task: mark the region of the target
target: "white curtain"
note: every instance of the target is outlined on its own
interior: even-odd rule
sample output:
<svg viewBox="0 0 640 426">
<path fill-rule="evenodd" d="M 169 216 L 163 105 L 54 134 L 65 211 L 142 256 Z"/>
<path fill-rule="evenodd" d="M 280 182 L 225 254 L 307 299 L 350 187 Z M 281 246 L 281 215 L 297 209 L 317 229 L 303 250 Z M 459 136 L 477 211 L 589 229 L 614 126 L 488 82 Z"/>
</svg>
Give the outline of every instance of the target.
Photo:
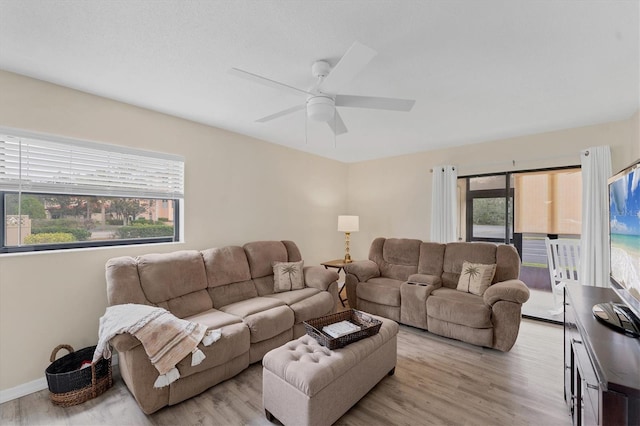
<svg viewBox="0 0 640 426">
<path fill-rule="evenodd" d="M 612 175 L 610 150 L 609 146 L 591 147 L 581 152 L 582 180 L 582 218 L 581 241 L 581 251 L 579 279 L 583 285 L 602 287 L 609 287 L 609 252 L 608 229 L 608 205 L 609 207 L 607 180 Z"/>
<path fill-rule="evenodd" d="M 456 225 L 457 221 L 457 169 L 453 166 L 448 165 L 446 166 L 436 166 L 433 168 L 432 181 L 432 199 L 430 239 L 434 242 L 446 243 L 456 241 L 457 233 Z"/>
</svg>

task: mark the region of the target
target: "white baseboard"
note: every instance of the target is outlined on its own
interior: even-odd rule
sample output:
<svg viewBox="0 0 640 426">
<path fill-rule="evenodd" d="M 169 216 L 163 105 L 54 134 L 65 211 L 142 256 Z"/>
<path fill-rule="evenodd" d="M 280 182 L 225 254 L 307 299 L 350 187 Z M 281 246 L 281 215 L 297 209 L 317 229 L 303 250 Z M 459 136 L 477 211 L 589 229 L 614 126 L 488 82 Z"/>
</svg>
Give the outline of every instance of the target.
<svg viewBox="0 0 640 426">
<path fill-rule="evenodd" d="M 0 404 L 43 390 L 48 389 L 48 384 L 45 376 L 27 383 L 22 384 L 15 387 L 3 390 L 0 390 Z M 114 353 L 112 357 L 112 366 L 117 365 L 118 363 L 118 358 L 117 353 Z"/>
<path fill-rule="evenodd" d="M 49 388 L 45 377 L 40 378 L 24 384 L 19 385 L 15 387 L 4 390 L 0 390 L 0 404 L 37 392 Z"/>
</svg>

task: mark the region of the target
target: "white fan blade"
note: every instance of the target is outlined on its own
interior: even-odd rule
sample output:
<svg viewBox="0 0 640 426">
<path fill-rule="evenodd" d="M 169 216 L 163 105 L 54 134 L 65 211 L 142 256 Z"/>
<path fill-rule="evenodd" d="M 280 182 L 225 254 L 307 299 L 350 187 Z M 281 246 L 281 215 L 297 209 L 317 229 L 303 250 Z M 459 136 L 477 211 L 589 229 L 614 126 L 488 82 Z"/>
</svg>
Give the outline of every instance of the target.
<svg viewBox="0 0 640 426">
<path fill-rule="evenodd" d="M 266 122 L 280 117 L 297 111 L 302 110 L 306 108 L 306 104 L 302 104 L 304 105 L 298 105 L 284 110 L 270 115 L 257 120 L 255 121 L 258 122 Z"/>
<path fill-rule="evenodd" d="M 334 120 L 329 120 L 327 123 L 332 130 L 335 135 L 337 136 L 348 132 L 347 128 L 337 110 L 336 109 L 334 117 Z"/>
<path fill-rule="evenodd" d="M 347 95 L 336 95 L 335 100 L 335 105 L 343 107 L 353 107 L 399 111 L 410 111 L 415 104 L 415 100 L 392 98 L 376 97 Z"/>
<path fill-rule="evenodd" d="M 348 83 L 377 55 L 376 51 L 356 41 L 353 44 L 320 85 L 318 89 L 325 93 L 336 94 Z"/>
<path fill-rule="evenodd" d="M 292 86 L 269 79 L 240 69 L 234 68 L 229 69 L 229 73 L 237 76 L 269 87 L 287 91 L 296 95 L 303 95 L 307 96 L 313 94 L 304 90 L 296 88 Z"/>
</svg>

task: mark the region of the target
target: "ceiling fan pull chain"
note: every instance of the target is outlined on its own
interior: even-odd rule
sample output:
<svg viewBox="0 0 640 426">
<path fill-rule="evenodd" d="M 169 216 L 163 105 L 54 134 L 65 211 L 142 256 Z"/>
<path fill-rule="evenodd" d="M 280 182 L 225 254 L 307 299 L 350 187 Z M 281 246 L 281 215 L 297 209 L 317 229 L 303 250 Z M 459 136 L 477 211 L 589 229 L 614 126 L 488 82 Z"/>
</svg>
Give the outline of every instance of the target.
<svg viewBox="0 0 640 426">
<path fill-rule="evenodd" d="M 333 119 L 334 123 L 333 129 L 337 129 L 337 113 L 334 113 Z M 332 132 L 334 136 L 334 149 L 338 148 L 337 147 L 336 138 L 337 137 L 336 134 L 337 133 L 335 130 Z"/>
<path fill-rule="evenodd" d="M 306 113 L 305 114 L 305 144 L 308 145 L 308 117 Z"/>
<path fill-rule="evenodd" d="M 318 76 L 315 84 L 312 90 L 310 91 L 321 93 L 321 92 L 319 89 L 319 88 L 324 80 L 324 77 L 322 76 Z"/>
</svg>

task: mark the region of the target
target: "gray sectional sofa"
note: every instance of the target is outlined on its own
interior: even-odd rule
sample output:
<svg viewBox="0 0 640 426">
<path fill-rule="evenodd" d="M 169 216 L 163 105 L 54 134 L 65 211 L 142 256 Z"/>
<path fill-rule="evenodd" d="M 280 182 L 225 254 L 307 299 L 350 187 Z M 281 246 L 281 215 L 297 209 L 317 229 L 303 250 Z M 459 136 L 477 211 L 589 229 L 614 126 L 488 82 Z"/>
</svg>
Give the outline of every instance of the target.
<svg viewBox="0 0 640 426">
<path fill-rule="evenodd" d="M 354 262 L 346 266 L 346 287 L 348 300 L 351 307 L 430 331 L 435 334 L 503 351 L 510 351 L 516 340 L 521 319 L 521 305 L 529 299 L 529 291 L 525 284 L 519 280 L 520 260 L 517 252 L 512 246 L 487 243 L 473 243 L 461 242 L 445 244 L 426 242 L 414 239 L 376 238 L 371 245 L 368 260 Z M 479 295 L 457 289 L 464 261 L 486 265 L 495 265 L 495 272 L 488 288 Z"/>
<path fill-rule="evenodd" d="M 296 262 L 302 259 L 297 246 L 292 241 L 260 241 L 237 246 L 146 255 L 138 257 L 120 257 L 109 260 L 106 265 L 107 292 L 109 305 L 132 303 L 158 306 L 166 309 L 179 318 L 206 325 L 210 329 L 221 329 L 222 338 L 210 346 L 200 347 L 206 357 L 201 364 L 192 367 L 189 358 L 176 365 L 181 375 L 178 380 L 163 388 L 154 388 L 153 384 L 158 375 L 140 342 L 130 334 L 119 334 L 110 342 L 118 353 L 122 378 L 144 412 L 149 414 L 167 405 L 173 405 L 202 392 L 210 387 L 239 373 L 253 363 L 261 360 L 267 352 L 305 334 L 304 321 L 334 312 L 338 301 L 337 273 L 318 266 L 303 267 L 304 288 L 295 290 L 274 293 L 273 262 Z"/>
</svg>

